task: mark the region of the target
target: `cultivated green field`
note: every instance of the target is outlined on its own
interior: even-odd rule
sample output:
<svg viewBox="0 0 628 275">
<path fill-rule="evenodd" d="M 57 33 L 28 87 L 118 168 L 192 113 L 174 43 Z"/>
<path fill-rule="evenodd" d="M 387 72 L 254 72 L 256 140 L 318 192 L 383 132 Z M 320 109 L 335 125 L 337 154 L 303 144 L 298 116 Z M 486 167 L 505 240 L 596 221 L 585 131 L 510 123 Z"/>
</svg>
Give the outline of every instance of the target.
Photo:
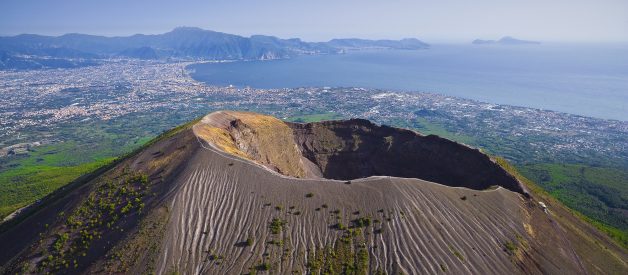
<svg viewBox="0 0 628 275">
<path fill-rule="evenodd" d="M 317 121 L 334 120 L 340 119 L 344 118 L 342 116 L 332 112 L 326 112 L 328 113 L 313 114 L 305 115 L 301 115 L 290 117 L 285 119 L 286 121 L 302 123 L 319 122 Z"/>
<path fill-rule="evenodd" d="M 82 175 L 90 172 L 112 161 L 115 158 L 106 158 L 97 161 L 89 162 L 71 166 L 43 165 L 22 165 L 18 168 L 13 169 L 0 173 L 0 217 L 4 217 L 16 210 L 29 204 L 76 179 Z M 56 154 L 48 154 L 52 158 Z M 26 162 L 32 162 L 29 158 Z"/>
<path fill-rule="evenodd" d="M 587 216 L 599 221 L 628 232 L 628 220 L 621 218 L 623 210 L 628 209 L 628 191 L 625 185 L 628 183 L 628 172 L 619 169 L 570 164 L 532 164 L 519 167 L 520 171 L 527 177 L 531 179 L 542 187 L 553 196 L 557 198 L 571 208 L 578 211 Z"/>
</svg>

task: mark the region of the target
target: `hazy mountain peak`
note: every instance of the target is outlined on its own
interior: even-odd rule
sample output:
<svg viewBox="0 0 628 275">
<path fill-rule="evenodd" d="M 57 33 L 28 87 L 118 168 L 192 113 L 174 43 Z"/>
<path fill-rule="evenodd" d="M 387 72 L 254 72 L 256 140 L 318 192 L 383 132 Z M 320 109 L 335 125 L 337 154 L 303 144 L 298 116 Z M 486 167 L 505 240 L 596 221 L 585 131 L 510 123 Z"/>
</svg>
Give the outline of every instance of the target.
<svg viewBox="0 0 628 275">
<path fill-rule="evenodd" d="M 183 26 L 179 26 L 181 27 L 177 27 L 170 31 L 171 32 L 199 32 L 212 31 L 210 30 L 206 30 L 201 28 L 195 27 Z"/>
<path fill-rule="evenodd" d="M 472 44 L 483 45 L 489 44 L 508 45 L 517 45 L 536 44 L 540 44 L 540 42 L 534 41 L 522 40 L 509 36 L 505 36 L 497 40 L 487 40 L 477 39 L 472 41 Z"/>
</svg>

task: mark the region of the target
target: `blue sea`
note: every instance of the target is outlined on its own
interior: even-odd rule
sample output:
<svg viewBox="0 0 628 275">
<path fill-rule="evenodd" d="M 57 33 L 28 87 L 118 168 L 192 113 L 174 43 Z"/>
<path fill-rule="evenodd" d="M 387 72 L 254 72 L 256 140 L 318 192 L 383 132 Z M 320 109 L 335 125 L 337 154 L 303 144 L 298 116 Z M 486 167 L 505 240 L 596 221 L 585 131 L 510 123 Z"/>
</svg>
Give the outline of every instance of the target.
<svg viewBox="0 0 628 275">
<path fill-rule="evenodd" d="M 193 78 L 211 85 L 263 88 L 283 88 L 316 86 L 377 88 L 404 91 L 430 92 L 478 100 L 486 102 L 544 109 L 600 118 L 628 120 L 628 45 L 587 45 L 551 44 L 531 46 L 433 45 L 427 50 L 376 50 L 351 52 L 347 54 L 304 56 L 283 60 L 261 61 L 247 61 L 195 64 L 188 67 Z"/>
</svg>

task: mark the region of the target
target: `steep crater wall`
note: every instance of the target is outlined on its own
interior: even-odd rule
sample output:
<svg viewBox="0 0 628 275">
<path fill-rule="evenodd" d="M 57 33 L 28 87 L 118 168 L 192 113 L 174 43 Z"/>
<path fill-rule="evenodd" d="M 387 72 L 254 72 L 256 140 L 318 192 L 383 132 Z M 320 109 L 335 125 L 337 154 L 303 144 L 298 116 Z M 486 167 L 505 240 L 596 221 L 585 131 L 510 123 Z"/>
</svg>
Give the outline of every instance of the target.
<svg viewBox="0 0 628 275">
<path fill-rule="evenodd" d="M 287 123 L 293 130 L 296 143 L 303 155 L 317 166 L 324 178 L 347 180 L 372 176 L 390 176 L 422 179 L 447 185 L 479 189 L 484 189 L 497 185 L 513 191 L 524 193 L 521 184 L 512 176 L 492 161 L 489 157 L 478 150 L 434 135 L 424 136 L 409 130 L 376 125 L 367 120 L 352 119 L 344 121 L 331 121 L 305 124 Z"/>
</svg>

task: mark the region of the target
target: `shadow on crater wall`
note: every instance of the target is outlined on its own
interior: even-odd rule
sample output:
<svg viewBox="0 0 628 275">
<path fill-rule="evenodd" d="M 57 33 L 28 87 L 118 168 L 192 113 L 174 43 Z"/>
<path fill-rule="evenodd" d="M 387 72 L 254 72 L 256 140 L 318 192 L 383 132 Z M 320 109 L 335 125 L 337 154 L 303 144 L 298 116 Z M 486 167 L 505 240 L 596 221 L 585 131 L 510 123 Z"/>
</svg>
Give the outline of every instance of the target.
<svg viewBox="0 0 628 275">
<path fill-rule="evenodd" d="M 294 131 L 295 141 L 304 156 L 315 164 L 325 178 L 345 180 L 375 176 L 390 176 L 422 179 L 450 186 L 464 187 L 481 190 L 498 185 L 515 192 L 524 193 L 520 183 L 487 156 L 478 150 L 434 135 L 424 136 L 409 130 L 376 125 L 367 120 L 353 119 L 344 121 L 331 121 L 305 124 L 287 123 Z"/>
</svg>

